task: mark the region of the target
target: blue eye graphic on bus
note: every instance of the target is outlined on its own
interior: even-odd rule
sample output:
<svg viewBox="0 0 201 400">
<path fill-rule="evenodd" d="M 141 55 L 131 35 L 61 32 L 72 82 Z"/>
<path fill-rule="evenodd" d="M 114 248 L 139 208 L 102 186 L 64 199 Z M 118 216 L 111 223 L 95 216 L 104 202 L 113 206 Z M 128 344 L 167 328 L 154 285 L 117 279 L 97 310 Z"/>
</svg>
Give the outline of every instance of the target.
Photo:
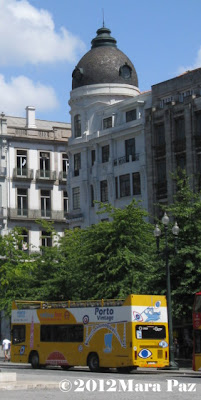
<svg viewBox="0 0 201 400">
<path fill-rule="evenodd" d="M 20 351 L 20 355 L 23 355 L 25 351 L 25 346 L 21 346 Z"/>
<path fill-rule="evenodd" d="M 168 343 L 165 341 L 161 341 L 159 344 L 159 346 L 164 348 L 168 347 Z"/>
<path fill-rule="evenodd" d="M 142 315 L 139 313 L 135 311 L 133 311 L 133 315 L 134 319 L 135 320 L 139 322 L 139 321 L 143 321 Z"/>
<path fill-rule="evenodd" d="M 145 359 L 146 358 L 150 357 L 152 354 L 150 350 L 146 349 L 142 349 L 138 354 L 138 356 Z"/>
</svg>

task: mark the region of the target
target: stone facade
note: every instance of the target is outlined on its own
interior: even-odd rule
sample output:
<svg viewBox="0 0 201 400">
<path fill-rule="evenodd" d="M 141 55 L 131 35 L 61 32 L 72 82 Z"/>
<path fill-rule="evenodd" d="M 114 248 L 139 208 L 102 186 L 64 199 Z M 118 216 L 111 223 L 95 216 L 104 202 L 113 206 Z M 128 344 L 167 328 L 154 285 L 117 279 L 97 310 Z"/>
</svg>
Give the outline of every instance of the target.
<svg viewBox="0 0 201 400">
<path fill-rule="evenodd" d="M 159 214 L 155 203 L 168 203 L 172 202 L 176 188 L 171 176 L 179 167 L 186 170 L 191 179 L 192 188 L 195 190 L 200 189 L 201 157 L 201 68 L 199 68 L 167 81 L 157 84 L 152 87 L 152 103 L 151 108 L 146 110 L 145 123 L 145 128 L 147 175 L 148 210 L 152 215 Z"/>
<path fill-rule="evenodd" d="M 67 153 L 67 149 L 68 139 L 71 134 L 70 124 L 35 119 L 35 111 L 34 107 L 27 107 L 27 113 L 26 118 L 11 117 L 1 114 L 0 121 L 0 139 L 1 143 L 0 168 L 0 216 L 1 234 L 4 235 L 16 226 L 19 226 L 27 229 L 22 239 L 22 244 L 26 251 L 36 251 L 42 243 L 45 245 L 50 245 L 52 241 L 42 237 L 42 228 L 34 221 L 41 218 L 54 221 L 56 231 L 62 235 L 67 226 L 66 223 L 66 216 L 68 212 L 68 197 L 66 189 L 67 170 L 68 166 Z"/>
</svg>

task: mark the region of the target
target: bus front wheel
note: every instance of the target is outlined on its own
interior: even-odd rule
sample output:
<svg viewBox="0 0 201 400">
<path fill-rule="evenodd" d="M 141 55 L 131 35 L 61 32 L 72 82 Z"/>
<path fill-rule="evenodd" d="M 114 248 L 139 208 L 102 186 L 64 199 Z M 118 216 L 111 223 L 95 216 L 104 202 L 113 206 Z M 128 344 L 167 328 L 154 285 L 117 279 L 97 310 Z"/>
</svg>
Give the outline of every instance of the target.
<svg viewBox="0 0 201 400">
<path fill-rule="evenodd" d="M 33 352 L 30 357 L 30 361 L 33 369 L 35 369 L 39 368 L 39 356 L 37 352 Z"/>
<path fill-rule="evenodd" d="M 88 358 L 88 364 L 90 371 L 95 372 L 97 372 L 99 369 L 99 359 L 97 354 L 95 353 L 91 353 Z"/>
</svg>

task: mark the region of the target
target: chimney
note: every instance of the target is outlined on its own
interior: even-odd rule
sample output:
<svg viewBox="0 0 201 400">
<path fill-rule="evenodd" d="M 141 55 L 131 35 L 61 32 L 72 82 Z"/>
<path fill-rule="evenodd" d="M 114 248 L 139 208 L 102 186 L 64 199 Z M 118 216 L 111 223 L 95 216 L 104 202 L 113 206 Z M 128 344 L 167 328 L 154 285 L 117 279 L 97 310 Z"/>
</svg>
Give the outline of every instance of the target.
<svg viewBox="0 0 201 400">
<path fill-rule="evenodd" d="M 36 128 L 35 119 L 35 107 L 29 106 L 27 106 L 26 109 L 26 127 L 31 129 L 32 128 Z"/>
</svg>

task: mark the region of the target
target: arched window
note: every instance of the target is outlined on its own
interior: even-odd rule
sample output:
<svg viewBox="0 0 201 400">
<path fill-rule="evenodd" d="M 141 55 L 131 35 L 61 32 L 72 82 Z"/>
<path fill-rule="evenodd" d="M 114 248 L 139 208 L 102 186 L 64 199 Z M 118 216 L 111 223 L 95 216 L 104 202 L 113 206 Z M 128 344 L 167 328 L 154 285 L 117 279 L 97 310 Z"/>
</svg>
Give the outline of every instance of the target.
<svg viewBox="0 0 201 400">
<path fill-rule="evenodd" d="M 74 116 L 74 136 L 75 138 L 80 137 L 81 137 L 81 118 L 80 114 L 78 114 Z"/>
</svg>

